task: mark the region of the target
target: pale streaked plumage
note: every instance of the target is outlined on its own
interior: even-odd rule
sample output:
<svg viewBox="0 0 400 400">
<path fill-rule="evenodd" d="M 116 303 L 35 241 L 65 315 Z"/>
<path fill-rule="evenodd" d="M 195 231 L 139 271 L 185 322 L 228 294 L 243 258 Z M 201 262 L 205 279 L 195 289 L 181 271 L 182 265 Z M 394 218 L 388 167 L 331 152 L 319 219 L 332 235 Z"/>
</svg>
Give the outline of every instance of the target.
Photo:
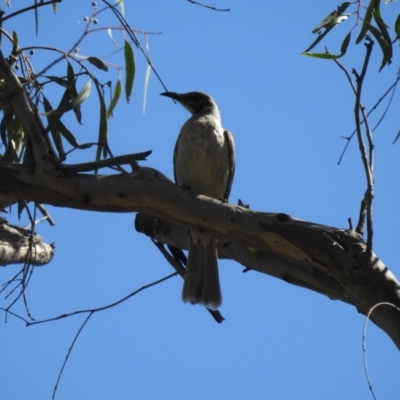
<svg viewBox="0 0 400 400">
<path fill-rule="evenodd" d="M 230 132 L 222 128 L 220 114 L 217 106 L 211 97 L 204 93 L 198 92 L 191 92 L 184 94 L 168 92 L 161 94 L 171 98 L 182 104 L 192 115 L 182 126 L 174 151 L 174 173 L 176 184 L 188 187 L 195 193 L 204 195 L 218 199 L 228 199 L 234 174 L 235 164 L 235 155 L 233 138 Z M 184 302 L 188 301 L 194 304 L 203 304 L 210 308 L 215 309 L 221 305 L 222 299 L 218 273 L 216 243 L 215 239 L 191 230 L 189 254 L 182 296 Z"/>
</svg>

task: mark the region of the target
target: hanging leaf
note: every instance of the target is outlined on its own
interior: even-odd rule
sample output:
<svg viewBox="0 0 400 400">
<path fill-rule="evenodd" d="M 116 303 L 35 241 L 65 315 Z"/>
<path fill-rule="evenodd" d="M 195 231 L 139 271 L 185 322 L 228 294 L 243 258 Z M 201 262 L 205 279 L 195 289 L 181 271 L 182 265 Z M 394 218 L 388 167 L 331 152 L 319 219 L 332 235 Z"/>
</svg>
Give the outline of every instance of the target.
<svg viewBox="0 0 400 400">
<path fill-rule="evenodd" d="M 147 91 L 150 77 L 152 69 L 150 63 L 148 63 L 147 66 L 145 76 L 144 87 L 143 106 L 143 115 L 145 114 L 147 97 Z"/>
<path fill-rule="evenodd" d="M 122 90 L 122 85 L 120 80 L 118 80 L 114 89 L 113 96 L 109 107 L 107 111 L 107 119 L 110 118 L 116 105 L 117 104 L 121 94 Z"/>
<path fill-rule="evenodd" d="M 127 102 L 129 103 L 130 98 L 134 81 L 135 73 L 135 65 L 133 49 L 132 48 L 128 41 L 125 40 L 124 50 L 125 58 L 126 81 L 125 84 L 125 91 Z"/>
<path fill-rule="evenodd" d="M 86 100 L 90 93 L 91 89 L 90 79 L 83 87 L 77 96 L 70 102 L 69 97 L 64 94 L 59 107 L 54 110 L 52 109 L 41 114 L 42 115 L 47 117 L 51 116 L 60 118 L 64 113 L 79 106 Z M 68 89 L 67 91 L 66 93 L 68 93 Z"/>
<path fill-rule="evenodd" d="M 344 12 L 348 7 L 351 3 L 349 2 L 344 2 L 334 11 L 329 14 L 312 32 L 313 33 L 317 33 L 319 34 L 321 29 L 323 28 L 331 30 L 332 28 L 348 18 L 349 14 L 343 14 Z"/>
<path fill-rule="evenodd" d="M 339 56 L 343 56 L 346 52 L 351 39 L 351 33 L 350 31 L 343 41 L 341 47 L 341 55 Z"/>
<path fill-rule="evenodd" d="M 121 12 L 121 14 L 124 18 L 125 14 L 125 9 L 123 0 L 115 0 L 115 2 L 120 6 Z"/>
<path fill-rule="evenodd" d="M 98 144 L 96 154 L 96 161 L 100 160 L 102 153 L 105 158 L 107 152 L 108 146 L 107 141 L 108 143 L 107 127 L 108 129 L 107 120 L 107 114 L 106 105 L 103 94 L 102 88 L 96 77 L 89 73 L 90 78 L 92 79 L 95 85 L 98 95 L 100 104 L 99 127 Z M 97 171 L 94 172 L 97 173 Z"/>
<path fill-rule="evenodd" d="M 46 76 L 42 76 L 52 82 L 56 83 L 61 86 L 65 88 L 68 88 L 68 81 L 62 78 L 55 76 L 50 76 L 44 75 Z"/>
<path fill-rule="evenodd" d="M 400 39 L 400 14 L 399 14 L 396 20 L 394 29 L 398 39 Z"/>
<path fill-rule="evenodd" d="M 385 66 L 386 64 L 390 65 L 391 61 L 393 55 L 391 39 L 388 32 L 387 27 L 382 18 L 380 11 L 380 4 L 378 0 L 375 8 L 373 16 L 374 16 L 374 20 L 375 20 L 382 35 L 382 37 L 386 44 L 385 49 L 384 47 L 383 49 L 381 45 L 382 52 L 384 52 L 384 58 L 386 61 Z"/>
<path fill-rule="evenodd" d="M 53 12 L 56 13 L 57 9 L 57 3 L 60 1 L 54 1 L 52 2 Z"/>
<path fill-rule="evenodd" d="M 47 129 L 49 129 L 54 143 L 58 153 L 61 162 L 65 160 L 67 158 L 66 157 L 60 133 L 56 127 L 55 124 L 56 120 L 56 116 L 52 116 L 53 110 L 53 109 L 50 103 L 47 98 L 43 95 L 43 104 L 46 114 L 45 112 L 49 124 Z"/>
<path fill-rule="evenodd" d="M 343 55 L 336 55 L 328 53 L 312 53 L 306 52 L 308 53 L 302 53 L 302 55 L 310 57 L 322 59 L 326 59 L 331 60 L 340 58 Z"/>
<path fill-rule="evenodd" d="M 316 58 L 333 60 L 334 59 L 338 59 L 345 55 L 346 52 L 351 39 L 351 32 L 349 32 L 346 36 L 342 43 L 341 48 L 341 53 L 338 55 L 331 54 L 326 52 L 324 53 L 311 53 L 307 52 L 303 53 L 303 55 Z"/>
<path fill-rule="evenodd" d="M 76 98 L 72 101 L 72 106 L 74 107 L 78 106 L 84 102 L 88 97 L 90 95 L 91 89 L 91 85 L 90 78 L 83 87 Z"/>
<path fill-rule="evenodd" d="M 77 141 L 75 137 L 68 129 L 60 120 L 58 120 L 55 125 L 56 128 L 61 134 L 69 143 L 72 146 L 76 148 L 80 148 L 80 146 Z"/>
<path fill-rule="evenodd" d="M 88 57 L 87 60 L 88 61 L 93 65 L 97 67 L 99 69 L 104 71 L 108 71 L 108 68 L 103 61 L 96 57 Z"/>
<path fill-rule="evenodd" d="M 376 28 L 375 26 L 371 25 L 370 24 L 369 29 L 369 30 L 377 41 L 378 42 L 383 54 L 383 57 L 381 66 L 379 70 L 380 72 L 385 65 L 390 64 L 391 60 L 391 54 L 390 47 L 385 40 L 382 35 L 381 31 Z"/>
<path fill-rule="evenodd" d="M 356 40 L 356 44 L 359 44 L 364 38 L 367 32 L 372 18 L 373 12 L 374 9 L 376 4 L 376 0 L 371 0 L 365 15 L 363 24 L 359 35 Z"/>
<path fill-rule="evenodd" d="M 348 19 L 348 14 L 342 16 L 337 19 L 338 22 L 335 24 L 330 25 L 328 28 L 328 26 L 324 27 L 326 28 L 324 32 L 319 34 L 319 35 L 315 41 L 301 54 L 305 55 L 305 53 L 307 53 L 319 43 L 335 26 L 341 22 L 342 22 L 347 19 Z"/>
<path fill-rule="evenodd" d="M 67 64 L 67 73 L 68 85 L 70 93 L 71 100 L 73 101 L 77 96 L 78 95 L 76 87 L 76 79 L 74 71 L 72 66 L 68 61 Z M 79 106 L 76 106 L 73 110 L 78 122 L 81 123 L 82 118 L 82 114 Z"/>
<path fill-rule="evenodd" d="M 107 31 L 110 38 L 115 47 L 119 48 L 120 47 L 116 41 L 114 39 L 112 33 L 112 29 L 110 28 L 108 28 Z"/>
</svg>

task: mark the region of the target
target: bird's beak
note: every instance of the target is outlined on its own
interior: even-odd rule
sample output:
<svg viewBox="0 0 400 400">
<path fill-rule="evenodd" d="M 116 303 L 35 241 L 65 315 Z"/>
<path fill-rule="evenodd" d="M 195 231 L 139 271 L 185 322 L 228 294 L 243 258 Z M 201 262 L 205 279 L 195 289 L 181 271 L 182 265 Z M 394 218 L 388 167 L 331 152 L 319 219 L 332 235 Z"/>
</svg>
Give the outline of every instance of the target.
<svg viewBox="0 0 400 400">
<path fill-rule="evenodd" d="M 181 100 L 181 94 L 173 92 L 164 92 L 160 94 L 160 95 L 171 98 L 175 100 L 180 102 Z"/>
</svg>

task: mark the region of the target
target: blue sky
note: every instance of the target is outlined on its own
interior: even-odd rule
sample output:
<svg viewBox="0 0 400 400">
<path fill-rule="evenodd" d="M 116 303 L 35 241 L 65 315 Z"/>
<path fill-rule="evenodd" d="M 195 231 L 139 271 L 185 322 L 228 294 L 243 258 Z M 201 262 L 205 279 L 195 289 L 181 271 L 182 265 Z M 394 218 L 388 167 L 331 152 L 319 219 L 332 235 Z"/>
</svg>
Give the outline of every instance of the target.
<svg viewBox="0 0 400 400">
<path fill-rule="evenodd" d="M 300 56 L 315 38 L 310 31 L 340 3 L 326 1 L 280 2 L 209 1 L 215 7 L 230 8 L 230 12 L 214 12 L 184 1 L 164 2 L 151 0 L 125 3 L 127 20 L 134 29 L 162 34 L 148 36 L 152 62 L 170 91 L 185 92 L 197 89 L 211 94 L 219 106 L 224 126 L 232 132 L 236 141 L 237 165 L 230 201 L 236 204 L 239 198 L 256 210 L 287 213 L 299 219 L 347 229 L 349 217 L 355 223 L 366 185 L 356 141 L 352 142 L 341 165 L 336 165 L 346 141 L 340 138 L 353 132 L 353 94 L 342 72 L 331 62 Z M 243 267 L 231 261 L 219 261 L 224 302 L 221 311 L 226 320 L 218 326 L 203 308 L 181 303 L 182 280 L 178 276 L 138 294 L 121 305 L 92 316 L 77 341 L 59 383 L 56 399 L 220 399 L 371 399 L 365 376 L 362 355 L 362 334 L 365 318 L 352 307 L 255 272 L 242 273 Z M 169 274 L 173 271 L 149 239 L 133 231 L 134 214 L 95 213 L 48 207 L 57 226 L 39 225 L 36 232 L 57 246 L 53 263 L 35 270 L 27 294 L 30 310 L 37 320 L 112 303 L 146 284 Z M 4 399 L 49 399 L 67 351 L 85 316 L 81 315 L 26 328 L 20 320 L 10 317 L 0 327 L 0 372 Z M 146 62 L 136 49 L 137 74 L 130 105 L 122 99 L 109 124 L 109 141 L 115 155 L 154 150 L 144 165 L 154 167 L 172 178 L 172 152 L 178 132 L 188 115 L 184 109 L 158 94 L 164 91 L 154 74 L 150 78 L 145 115 L 142 109 Z M 400 126 L 396 113 L 399 102 L 397 93 L 386 119 L 374 133 L 376 156 L 374 223 L 375 252 L 396 275 L 400 276 L 397 248 L 400 231 L 399 144 L 391 144 Z M 91 1 L 62 1 L 55 16 L 49 8 L 39 10 L 39 38 L 35 38 L 33 12 L 5 22 L 4 29 L 19 32 L 20 47 L 41 44 L 67 50 L 84 30 L 84 16 L 92 13 Z M 378 399 L 397 399 L 400 388 L 400 356 L 387 335 L 369 323 L 367 341 L 367 357 L 372 384 Z M 395 79 L 399 65 L 397 45 L 392 65 L 378 74 L 381 58 L 378 48 L 374 50 L 362 100 L 368 110 Z M 83 106 L 83 125 L 78 126 L 70 115 L 63 120 L 81 143 L 95 141 L 98 118 L 95 90 Z M 78 48 L 81 56 L 96 56 L 122 67 L 122 52 L 110 55 L 115 49 L 105 30 L 90 35 Z M 323 44 L 336 54 L 354 19 L 333 30 Z M 348 69 L 361 69 L 364 46 L 354 46 L 355 33 L 347 56 L 341 60 Z M 37 72 L 55 56 L 51 52 L 37 50 L 31 60 Z M 110 12 L 102 12 L 96 27 L 118 27 L 118 22 Z M 398 3 L 381 6 L 391 24 L 400 11 Z M 70 162 L 94 160 L 95 149 L 74 154 Z M 93 69 L 103 82 L 117 79 L 118 71 L 111 67 L 108 73 Z M 21 267 L 15 265 L 1 270 L 1 283 L 14 276 Z M 58 92 L 46 87 L 45 94 L 57 104 Z M 48 74 L 64 73 L 67 67 L 63 62 Z M 13 1 L 11 11 L 33 1 Z M 382 106 L 371 118 L 372 126 L 384 112 Z M 13 311 L 24 314 L 23 304 L 17 304 Z M 116 42 L 123 44 L 121 33 L 114 32 Z M 9 221 L 17 222 L 14 209 Z M 1 296 L 1 307 L 10 301 Z M 25 214 L 20 223 L 29 223 Z M 87 82 L 81 78 L 79 88 Z"/>
</svg>

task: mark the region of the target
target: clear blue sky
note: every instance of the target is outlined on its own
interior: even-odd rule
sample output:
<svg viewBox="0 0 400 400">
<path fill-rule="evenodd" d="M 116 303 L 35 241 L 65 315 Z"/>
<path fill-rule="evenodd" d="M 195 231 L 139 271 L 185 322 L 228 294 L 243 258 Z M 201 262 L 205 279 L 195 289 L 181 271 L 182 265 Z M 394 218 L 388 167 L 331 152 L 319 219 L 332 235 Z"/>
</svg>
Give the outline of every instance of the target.
<svg viewBox="0 0 400 400">
<path fill-rule="evenodd" d="M 347 229 L 347 219 L 357 220 L 360 202 L 366 188 L 356 141 L 351 144 L 341 165 L 336 165 L 345 143 L 341 136 L 348 136 L 353 131 L 353 94 L 343 74 L 333 63 L 300 56 L 315 37 L 310 31 L 341 2 L 331 1 L 278 2 L 225 0 L 207 0 L 208 4 L 232 10 L 228 12 L 214 12 L 183 1 L 147 1 L 126 2 L 126 18 L 134 29 L 162 34 L 149 36 L 151 59 L 169 90 L 181 92 L 200 90 L 211 94 L 219 106 L 224 126 L 233 132 L 237 150 L 236 174 L 230 201 L 236 203 L 239 198 L 256 210 L 287 213 L 300 219 Z M 231 261 L 222 260 L 220 270 L 224 301 L 221 311 L 226 321 L 218 326 L 202 307 L 183 304 L 180 299 L 182 283 L 180 276 L 144 291 L 117 307 L 94 315 L 81 333 L 63 373 L 56 398 L 60 400 L 81 399 L 311 399 L 338 400 L 370 399 L 362 358 L 362 332 L 365 318 L 352 307 L 256 272 L 242 273 L 243 267 Z M 57 226 L 39 225 L 36 230 L 48 242 L 55 242 L 56 252 L 53 263 L 35 270 L 27 292 L 30 310 L 37 321 L 77 310 L 103 306 L 117 300 L 140 287 L 171 273 L 171 268 L 148 238 L 133 231 L 134 214 L 93 213 L 48 207 Z M 1 397 L 8 400 L 49 399 L 67 351 L 85 316 L 81 315 L 27 328 L 20 320 L 10 317 L 0 327 L 0 357 Z M 153 74 L 150 79 L 145 115 L 142 110 L 146 62 L 136 49 L 137 75 L 130 105 L 122 99 L 109 126 L 110 145 L 115 155 L 154 150 L 146 164 L 172 177 L 172 153 L 178 131 L 188 115 L 183 108 L 158 95 L 164 90 Z M 399 278 L 400 274 L 398 247 L 400 233 L 399 144 L 391 144 L 400 126 L 397 111 L 399 103 L 398 94 L 386 118 L 374 135 L 376 148 L 375 227 L 375 252 Z M 20 47 L 41 44 L 67 50 L 84 30 L 83 17 L 92 15 L 91 1 L 62 1 L 55 16 L 49 8 L 39 10 L 39 36 L 35 38 L 33 13 L 22 15 L 3 24 L 6 30 L 20 32 Z M 370 323 L 367 336 L 368 366 L 377 399 L 398 399 L 400 391 L 400 357 L 397 349 L 383 332 Z M 394 80 L 399 66 L 398 46 L 392 65 L 378 75 L 381 57 L 377 48 L 372 58 L 363 101 L 368 110 Z M 81 143 L 95 141 L 98 117 L 95 89 L 83 107 L 83 125 L 78 127 L 71 116 L 63 119 Z M 100 57 L 117 65 L 124 65 L 121 52 L 109 56 L 115 49 L 105 31 L 99 31 L 78 47 L 81 55 Z M 354 22 L 348 22 L 335 30 L 324 44 L 337 53 L 342 39 Z M 363 46 L 352 46 L 342 62 L 348 67 L 360 70 Z M 50 60 L 51 53 L 37 50 L 31 62 L 37 72 Z M 109 11 L 99 15 L 97 28 L 120 25 Z M 384 15 L 393 19 L 400 11 L 399 4 L 382 5 Z M 9 280 L 21 267 L 15 265 L 1 270 L 1 283 Z M 103 82 L 117 79 L 116 68 L 106 73 L 93 69 Z M 75 156 L 72 160 L 93 160 L 94 149 Z M 34 1 L 12 1 L 12 11 Z M 46 88 L 46 95 L 56 103 L 58 93 Z M 65 62 L 48 74 L 56 74 L 66 70 Z M 372 126 L 383 112 L 381 107 L 372 118 Z M 24 314 L 23 304 L 18 304 L 13 311 Z M 116 42 L 123 44 L 121 33 L 114 32 Z M 9 304 L 2 294 L 0 306 Z M 9 219 L 16 223 L 16 209 Z M 20 223 L 28 224 L 25 214 Z M 81 78 L 79 88 L 87 82 Z"/>
</svg>

